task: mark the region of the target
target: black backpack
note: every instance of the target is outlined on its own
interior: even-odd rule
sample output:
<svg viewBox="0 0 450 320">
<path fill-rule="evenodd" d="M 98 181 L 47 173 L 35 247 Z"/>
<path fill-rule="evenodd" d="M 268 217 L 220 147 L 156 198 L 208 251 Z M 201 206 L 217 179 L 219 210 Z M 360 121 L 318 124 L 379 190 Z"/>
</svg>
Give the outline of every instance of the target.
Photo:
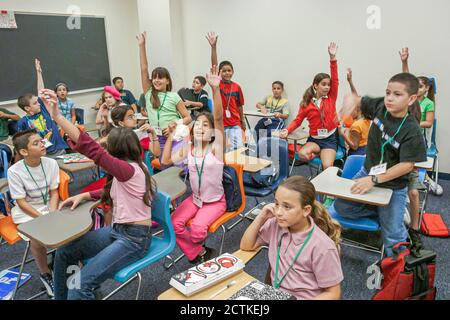
<svg viewBox="0 0 450 320">
<path fill-rule="evenodd" d="M 238 176 L 236 170 L 232 167 L 225 165 L 223 171 L 223 184 L 227 207 L 226 211 L 231 212 L 235 211 L 240 208 L 242 204 L 241 189 L 239 182 Z"/>
</svg>

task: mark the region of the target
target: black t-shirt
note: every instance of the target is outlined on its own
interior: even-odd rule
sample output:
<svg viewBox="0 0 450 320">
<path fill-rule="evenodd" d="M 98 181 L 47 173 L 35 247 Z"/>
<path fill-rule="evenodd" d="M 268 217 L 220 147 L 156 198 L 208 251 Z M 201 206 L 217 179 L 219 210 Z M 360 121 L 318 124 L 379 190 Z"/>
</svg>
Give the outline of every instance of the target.
<svg viewBox="0 0 450 320">
<path fill-rule="evenodd" d="M 369 173 L 371 168 L 380 164 L 381 158 L 381 145 L 395 135 L 404 118 L 394 118 L 387 110 L 384 104 L 384 98 L 371 98 L 366 96 L 362 98 L 361 110 L 364 116 L 373 121 L 369 134 L 366 155 L 365 168 Z M 385 146 L 385 151 L 384 160 L 387 164 L 388 169 L 402 162 L 421 162 L 427 160 L 425 142 L 419 126 L 417 122 L 411 114 L 408 115 L 401 129 L 392 142 Z M 394 189 L 400 189 L 406 187 L 408 183 L 408 175 L 406 175 L 376 186 L 380 187 Z"/>
<path fill-rule="evenodd" d="M 197 110 L 197 112 L 202 112 L 209 111 L 208 104 L 208 95 L 207 91 L 203 90 L 199 93 L 195 93 L 193 89 L 191 89 L 183 88 L 178 91 L 178 93 L 183 100 L 184 101 L 188 100 L 194 102 L 199 102 L 203 104 L 202 108 Z"/>
</svg>

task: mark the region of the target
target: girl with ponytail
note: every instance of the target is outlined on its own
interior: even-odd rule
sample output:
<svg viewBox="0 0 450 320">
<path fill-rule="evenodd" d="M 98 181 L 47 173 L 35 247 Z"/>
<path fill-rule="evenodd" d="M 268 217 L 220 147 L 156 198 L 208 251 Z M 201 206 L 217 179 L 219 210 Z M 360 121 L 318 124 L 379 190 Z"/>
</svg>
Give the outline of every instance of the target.
<svg viewBox="0 0 450 320">
<path fill-rule="evenodd" d="M 296 176 L 288 179 L 281 184 L 275 195 L 275 203 L 267 205 L 248 228 L 241 241 L 241 249 L 247 251 L 253 251 L 262 246 L 269 246 L 268 255 L 271 272 L 270 276 L 273 286 L 289 293 L 302 300 L 340 300 L 340 287 L 343 277 L 339 254 L 341 228 L 339 224 L 331 219 L 326 209 L 316 199 L 316 193 L 313 184 L 305 178 L 300 176 Z"/>
<path fill-rule="evenodd" d="M 330 59 L 331 76 L 324 73 L 320 73 L 316 75 L 311 86 L 305 91 L 298 115 L 288 128 L 281 131 L 280 137 L 285 139 L 288 135 L 294 131 L 307 119 L 309 123 L 309 131 L 310 137 L 299 153 L 300 158 L 305 161 L 309 161 L 320 154 L 321 161 L 324 170 L 333 165 L 338 147 L 338 134 L 337 130 L 339 123 L 336 111 L 336 102 L 338 94 L 338 88 L 339 84 L 337 62 L 336 58 L 337 50 L 337 44 L 331 43 L 328 48 Z"/>
</svg>

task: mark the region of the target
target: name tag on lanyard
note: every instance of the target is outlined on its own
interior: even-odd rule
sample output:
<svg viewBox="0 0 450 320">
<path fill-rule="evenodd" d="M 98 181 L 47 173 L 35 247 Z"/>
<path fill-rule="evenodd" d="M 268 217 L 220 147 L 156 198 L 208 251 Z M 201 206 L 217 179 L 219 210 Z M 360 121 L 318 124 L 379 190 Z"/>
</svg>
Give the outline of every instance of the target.
<svg viewBox="0 0 450 320">
<path fill-rule="evenodd" d="M 200 208 L 204 207 L 203 206 L 203 202 L 200 196 L 199 196 L 195 194 L 193 194 L 193 201 L 196 206 Z"/>
<path fill-rule="evenodd" d="M 329 133 L 328 129 L 318 129 L 318 136 L 321 137 L 327 137 Z"/>
<path fill-rule="evenodd" d="M 371 168 L 369 175 L 370 176 L 375 176 L 386 173 L 387 169 L 387 163 L 383 163 L 383 164 L 378 165 Z"/>
<path fill-rule="evenodd" d="M 268 126 L 272 124 L 272 120 L 270 119 L 269 119 L 263 123 L 265 124 L 263 125 Z"/>
</svg>

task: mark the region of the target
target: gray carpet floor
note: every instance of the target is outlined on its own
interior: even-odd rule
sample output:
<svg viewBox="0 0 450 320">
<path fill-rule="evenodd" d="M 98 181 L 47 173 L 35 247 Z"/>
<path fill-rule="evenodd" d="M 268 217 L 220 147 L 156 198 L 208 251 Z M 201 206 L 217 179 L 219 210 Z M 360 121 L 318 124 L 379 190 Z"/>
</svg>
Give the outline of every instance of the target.
<svg viewBox="0 0 450 320">
<path fill-rule="evenodd" d="M 370 276 L 366 271 L 369 266 L 380 258 L 377 254 L 349 247 L 342 246 L 341 260 L 345 278 L 342 284 L 342 299 L 349 300 L 369 300 L 375 291 L 368 289 L 367 282 Z M 185 257 L 174 267 L 169 270 L 164 269 L 162 260 L 142 271 L 143 279 L 140 299 L 155 300 L 161 293 L 170 288 L 169 282 L 172 275 L 185 270 L 191 266 Z M 450 300 L 450 239 L 430 238 L 422 237 L 426 248 L 434 250 L 437 254 L 437 271 L 436 275 L 437 299 L 444 300 Z M 440 184 L 444 187 L 444 194 L 439 197 L 430 194 L 427 212 L 437 212 L 441 214 L 448 225 L 450 225 L 450 181 L 441 180 Z M 13 246 L 5 245 L 0 246 L 0 271 L 20 262 L 25 248 L 25 244 L 23 241 Z M 25 299 L 40 291 L 42 287 L 35 264 L 31 263 L 26 266 L 25 271 L 32 274 L 32 278 L 23 286 L 18 291 L 17 299 Z M 262 250 L 245 268 L 246 272 L 263 282 L 268 267 L 267 252 Z M 239 249 L 240 239 L 250 222 L 245 220 L 226 234 L 224 252 L 231 253 Z M 69 188 L 71 194 L 77 194 L 85 186 L 92 182 L 94 174 L 91 170 L 76 175 Z M 134 299 L 137 287 L 135 283 L 127 287 L 113 298 L 120 300 Z M 221 230 L 207 238 L 207 246 L 216 248 L 220 247 Z M 103 284 L 101 289 L 102 293 L 108 293 L 118 286 L 113 280 L 109 280 Z M 294 174 L 309 176 L 309 170 L 304 166 L 294 167 Z M 379 235 L 373 234 L 360 234 L 356 237 L 366 238 L 371 241 L 378 241 Z M 247 211 L 255 206 L 254 200 L 247 200 Z M 180 251 L 177 247 L 172 256 L 178 256 Z M 273 201 L 272 195 L 263 201 Z M 39 299 L 49 299 L 44 296 Z"/>
</svg>

